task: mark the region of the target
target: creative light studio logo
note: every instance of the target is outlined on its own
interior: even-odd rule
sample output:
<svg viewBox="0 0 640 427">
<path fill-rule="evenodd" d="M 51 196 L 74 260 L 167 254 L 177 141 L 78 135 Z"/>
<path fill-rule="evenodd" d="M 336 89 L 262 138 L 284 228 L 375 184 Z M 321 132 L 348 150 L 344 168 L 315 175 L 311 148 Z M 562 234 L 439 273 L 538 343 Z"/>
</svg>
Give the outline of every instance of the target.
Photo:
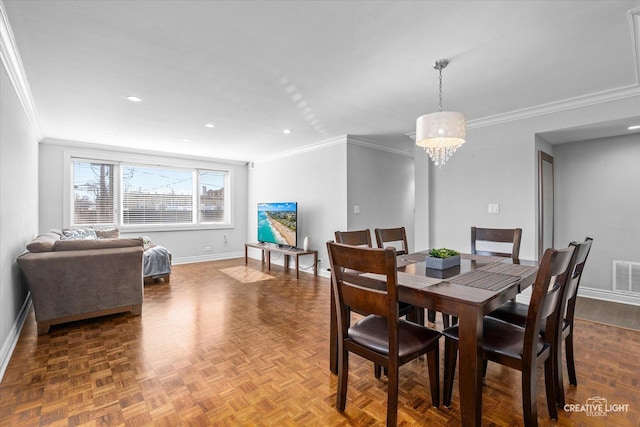
<svg viewBox="0 0 640 427">
<path fill-rule="evenodd" d="M 623 412 L 628 412 L 629 408 L 629 404 L 609 404 L 606 398 L 596 396 L 586 399 L 585 404 L 565 404 L 564 409 L 565 412 L 584 412 L 587 416 L 596 417 L 602 417 L 606 416 L 610 413 Z"/>
</svg>

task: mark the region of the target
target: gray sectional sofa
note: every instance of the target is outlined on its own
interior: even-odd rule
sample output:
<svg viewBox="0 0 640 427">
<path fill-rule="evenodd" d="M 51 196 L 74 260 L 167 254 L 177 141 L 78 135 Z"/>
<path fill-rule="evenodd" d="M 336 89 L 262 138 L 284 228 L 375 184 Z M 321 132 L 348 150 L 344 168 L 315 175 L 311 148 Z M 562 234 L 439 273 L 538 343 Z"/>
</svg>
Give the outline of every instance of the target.
<svg viewBox="0 0 640 427">
<path fill-rule="evenodd" d="M 81 239 L 68 238 L 61 230 L 52 230 L 39 236 L 27 245 L 27 252 L 18 257 L 17 262 L 24 272 L 34 307 L 37 324 L 38 334 L 47 334 L 51 325 L 129 311 L 136 315 L 140 315 L 143 301 L 143 238 L 103 238 L 98 234 L 97 238 Z"/>
</svg>

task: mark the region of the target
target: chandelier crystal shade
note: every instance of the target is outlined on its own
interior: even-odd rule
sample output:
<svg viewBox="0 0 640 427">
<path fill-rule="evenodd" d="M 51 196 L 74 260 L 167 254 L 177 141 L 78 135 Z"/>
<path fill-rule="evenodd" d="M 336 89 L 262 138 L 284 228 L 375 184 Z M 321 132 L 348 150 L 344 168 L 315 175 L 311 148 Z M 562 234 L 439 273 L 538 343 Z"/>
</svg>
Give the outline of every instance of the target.
<svg viewBox="0 0 640 427">
<path fill-rule="evenodd" d="M 464 114 L 458 112 L 442 111 L 442 69 L 448 65 L 448 60 L 444 59 L 438 61 L 434 64 L 434 68 L 438 70 L 440 74 L 439 95 L 439 111 L 434 113 L 426 114 L 418 118 L 416 124 L 416 145 L 423 147 L 435 165 L 439 167 L 443 166 L 458 148 L 465 142 L 466 130 L 466 119 Z"/>
</svg>

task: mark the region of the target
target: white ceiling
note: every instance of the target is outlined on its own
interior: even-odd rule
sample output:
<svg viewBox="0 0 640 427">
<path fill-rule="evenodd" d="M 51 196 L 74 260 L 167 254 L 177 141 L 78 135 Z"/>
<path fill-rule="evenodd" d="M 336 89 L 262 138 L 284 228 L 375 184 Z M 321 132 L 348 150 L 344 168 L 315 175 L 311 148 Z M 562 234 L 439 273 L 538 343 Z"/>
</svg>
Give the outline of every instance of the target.
<svg viewBox="0 0 640 427">
<path fill-rule="evenodd" d="M 639 88 L 640 1 L 291 1 L 104 1 L 2 0 L 21 57 L 43 137 L 238 160 L 256 160 L 349 134 L 412 152 L 412 142 L 405 135 L 414 131 L 416 117 L 438 109 L 438 73 L 431 67 L 435 59 L 448 58 L 451 64 L 443 73 L 444 109 L 463 111 L 471 125 L 569 100 L 581 100 Z M 552 142 L 566 142 L 572 138 L 566 133 L 548 136 Z M 126 100 L 127 95 L 138 95 L 143 101 L 137 104 Z M 640 107 L 628 116 L 640 117 Z M 212 130 L 203 126 L 207 123 L 216 124 Z"/>
</svg>

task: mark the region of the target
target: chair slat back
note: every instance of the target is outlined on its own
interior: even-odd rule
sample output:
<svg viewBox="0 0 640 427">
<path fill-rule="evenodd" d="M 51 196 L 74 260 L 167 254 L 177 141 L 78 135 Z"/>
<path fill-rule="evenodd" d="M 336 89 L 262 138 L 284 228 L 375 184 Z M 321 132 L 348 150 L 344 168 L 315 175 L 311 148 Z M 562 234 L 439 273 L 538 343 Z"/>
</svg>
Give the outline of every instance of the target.
<svg viewBox="0 0 640 427">
<path fill-rule="evenodd" d="M 593 239 L 589 237 L 587 237 L 584 242 L 578 243 L 576 245 L 575 265 L 570 278 L 566 285 L 565 294 L 563 301 L 563 317 L 566 317 L 572 301 L 574 306 L 579 285 L 586 262 L 592 245 Z"/>
<path fill-rule="evenodd" d="M 523 353 L 535 358 L 536 345 L 542 319 L 547 319 L 547 328 L 552 331 L 557 325 L 557 315 L 566 282 L 562 277 L 570 267 L 575 246 L 571 245 L 562 249 L 547 249 L 544 253 L 533 288 L 525 328 L 525 336 Z"/>
<path fill-rule="evenodd" d="M 474 254 L 494 256 L 510 257 L 513 259 L 519 259 L 519 254 L 522 232 L 522 228 L 506 229 L 482 228 L 475 227 L 471 227 L 471 253 Z M 478 242 L 512 243 L 512 249 L 510 253 L 504 252 L 480 249 L 476 246 Z"/>
<path fill-rule="evenodd" d="M 382 249 L 364 248 L 331 242 L 327 243 L 335 299 L 337 311 L 341 313 L 348 307 L 357 312 L 363 312 L 380 315 L 389 318 L 391 322 L 397 322 L 398 314 L 396 253 L 392 248 Z"/>
<path fill-rule="evenodd" d="M 362 230 L 346 231 L 335 231 L 335 242 L 355 246 L 364 246 L 369 248 L 373 247 L 372 242 L 370 231 L 371 230 L 367 229 Z"/>
<path fill-rule="evenodd" d="M 404 227 L 398 227 L 396 228 L 389 228 L 385 229 L 377 228 L 375 230 L 376 240 L 378 248 L 395 247 L 397 255 L 404 255 L 409 253 L 406 231 Z M 394 245 L 385 245 L 389 243 L 401 244 L 401 249 Z"/>
</svg>

